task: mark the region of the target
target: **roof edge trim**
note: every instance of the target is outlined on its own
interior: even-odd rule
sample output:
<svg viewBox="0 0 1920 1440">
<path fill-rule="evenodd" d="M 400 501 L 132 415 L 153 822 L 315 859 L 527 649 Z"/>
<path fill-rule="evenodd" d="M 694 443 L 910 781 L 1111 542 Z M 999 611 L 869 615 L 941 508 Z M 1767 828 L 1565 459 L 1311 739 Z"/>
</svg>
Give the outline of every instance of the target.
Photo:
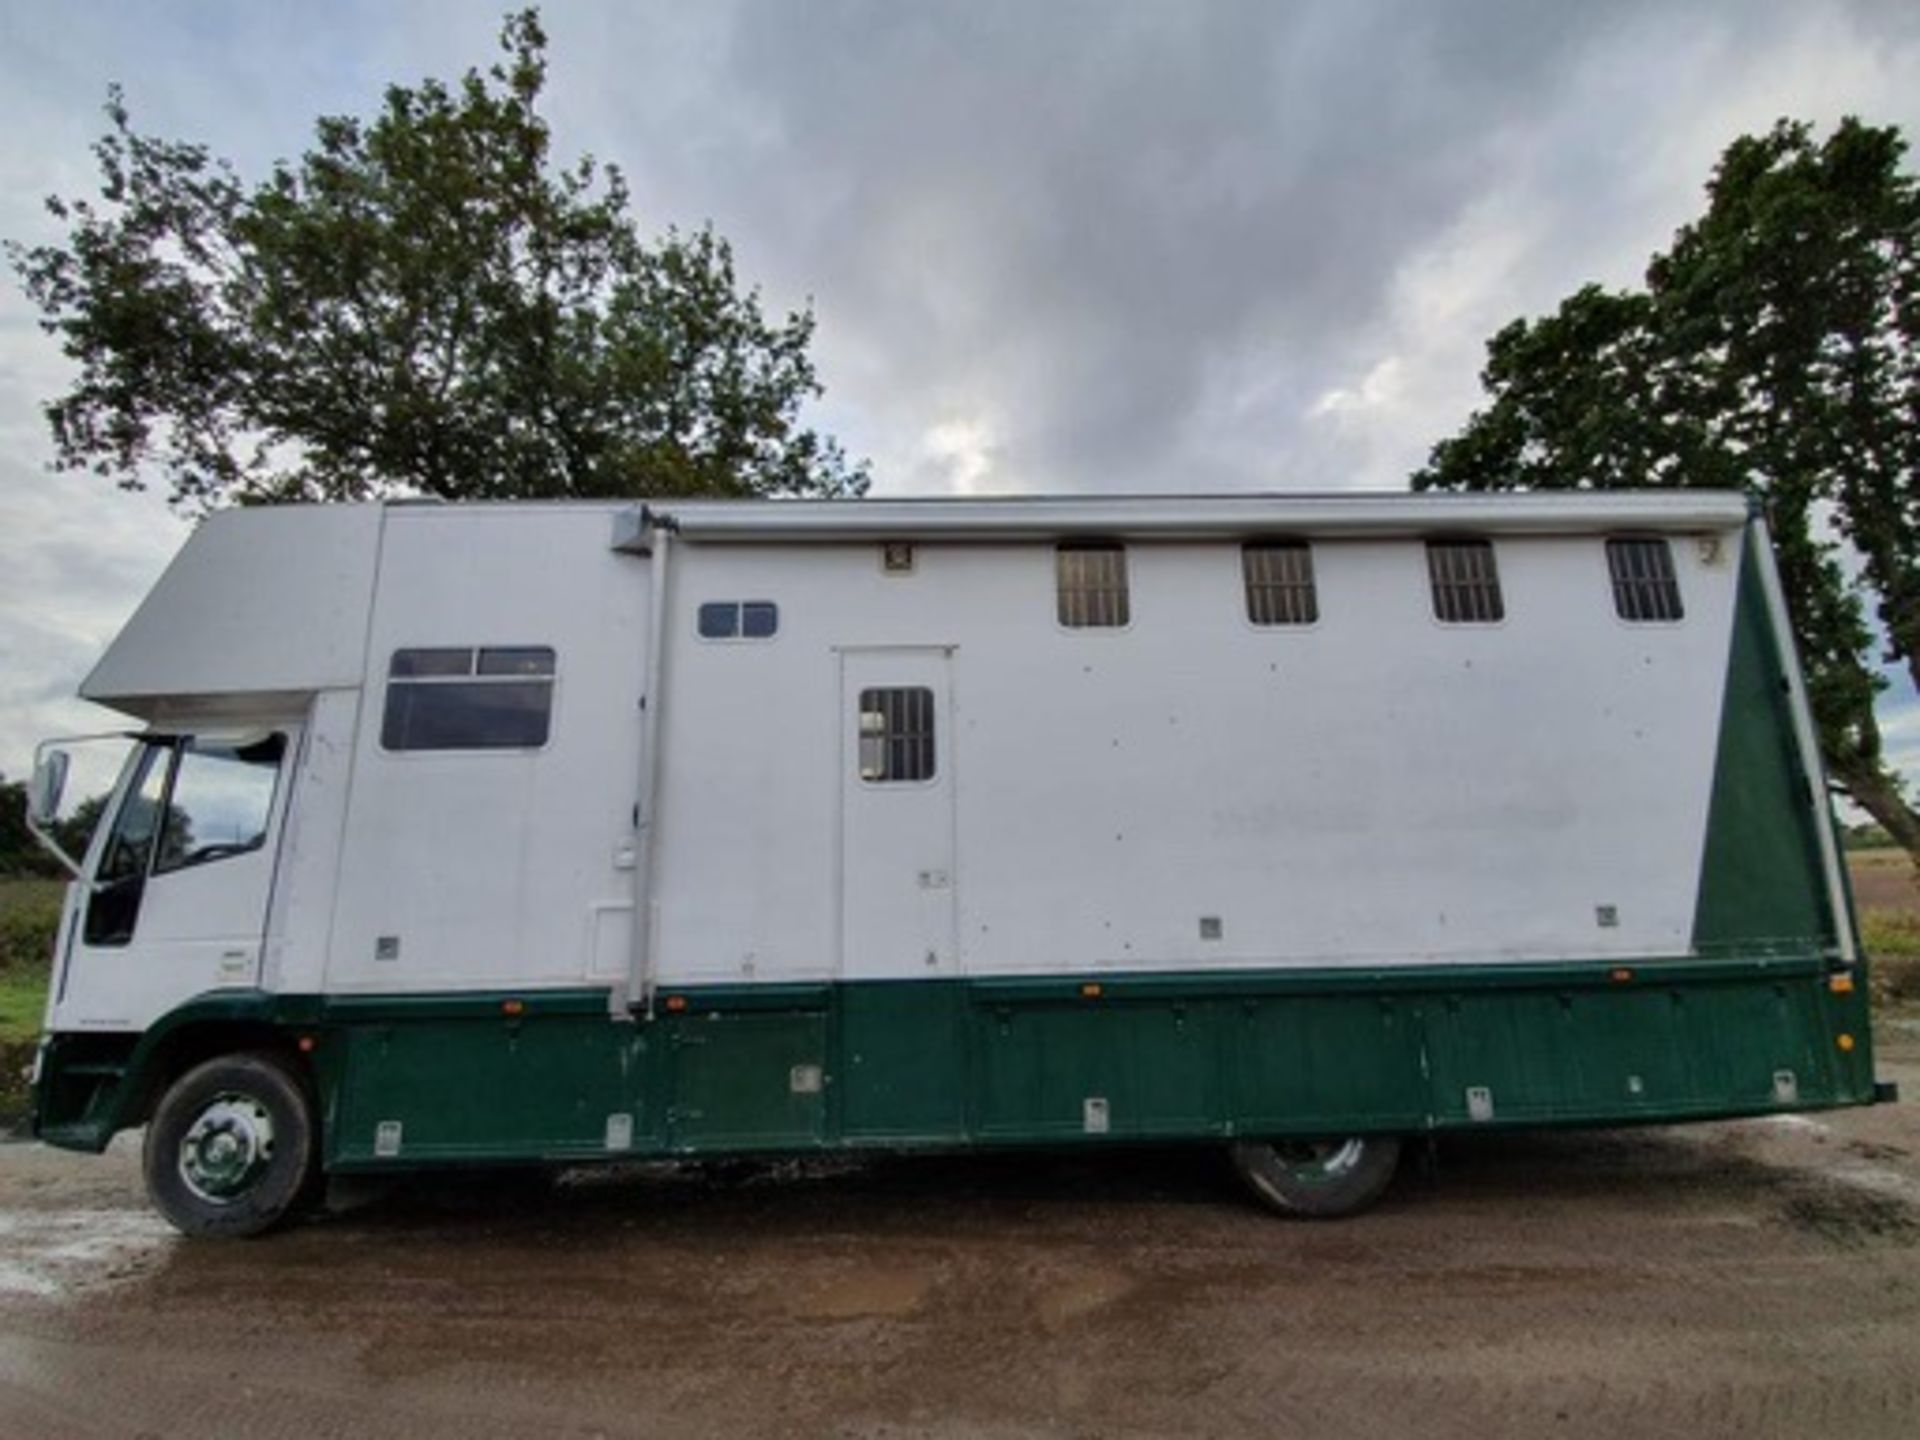
<svg viewBox="0 0 1920 1440">
<path fill-rule="evenodd" d="M 644 554 L 653 528 L 668 528 L 692 542 L 821 542 L 919 538 L 976 541 L 1094 535 L 1116 538 L 1190 539 L 1266 533 L 1291 533 L 1331 538 L 1476 532 L 1492 534 L 1586 534 L 1638 529 L 1687 533 L 1738 528 L 1749 518 L 1748 499 L 1734 491 L 1632 491 L 1626 492 L 1413 495 L 1397 492 L 1343 494 L 1101 498 L 1047 497 L 825 501 L 700 502 L 634 507 L 617 518 L 614 548 Z"/>
</svg>

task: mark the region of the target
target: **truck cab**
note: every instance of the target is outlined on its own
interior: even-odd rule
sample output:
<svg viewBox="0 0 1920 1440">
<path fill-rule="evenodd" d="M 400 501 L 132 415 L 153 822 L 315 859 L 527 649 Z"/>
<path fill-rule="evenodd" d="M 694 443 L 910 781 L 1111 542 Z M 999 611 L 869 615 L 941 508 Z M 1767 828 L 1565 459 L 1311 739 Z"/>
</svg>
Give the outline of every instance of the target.
<svg viewBox="0 0 1920 1440">
<path fill-rule="evenodd" d="M 186 999 L 218 989 L 256 987 L 260 978 L 267 913 L 288 788 L 284 779 L 300 742 L 297 722 L 227 727 L 192 733 L 146 733 L 137 737 L 66 899 L 47 1025 L 52 1032 L 141 1031 Z M 48 755 L 42 766 L 63 768 Z M 41 794 L 57 798 L 44 781 Z"/>
</svg>

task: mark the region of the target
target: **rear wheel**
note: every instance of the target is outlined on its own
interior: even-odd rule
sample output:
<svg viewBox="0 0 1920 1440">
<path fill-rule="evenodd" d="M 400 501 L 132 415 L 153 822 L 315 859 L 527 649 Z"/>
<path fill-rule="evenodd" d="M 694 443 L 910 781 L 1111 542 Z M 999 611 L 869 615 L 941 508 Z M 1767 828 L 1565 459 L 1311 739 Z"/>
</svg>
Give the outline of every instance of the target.
<svg viewBox="0 0 1920 1440">
<path fill-rule="evenodd" d="M 244 1237 L 262 1233 L 285 1219 L 313 1194 L 318 1170 L 312 1105 L 303 1084 L 278 1060 L 264 1054 L 238 1054 L 210 1060 L 185 1073 L 167 1089 L 148 1124 L 143 1161 L 148 1192 L 157 1209 L 179 1230 L 192 1237 Z"/>
<path fill-rule="evenodd" d="M 1231 1162 L 1259 1199 L 1273 1211 L 1295 1218 L 1336 1218 L 1355 1214 L 1374 1204 L 1385 1191 L 1394 1174 L 1400 1150 L 1399 1138 L 1387 1136 L 1355 1136 L 1316 1140 L 1242 1141 L 1230 1147 Z"/>
</svg>

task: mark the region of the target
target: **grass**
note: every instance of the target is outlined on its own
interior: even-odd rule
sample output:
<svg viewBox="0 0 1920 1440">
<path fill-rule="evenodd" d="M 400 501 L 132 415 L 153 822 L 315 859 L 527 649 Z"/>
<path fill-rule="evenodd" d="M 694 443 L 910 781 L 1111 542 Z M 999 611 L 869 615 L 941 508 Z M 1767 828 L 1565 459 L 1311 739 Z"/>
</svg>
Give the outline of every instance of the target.
<svg viewBox="0 0 1920 1440">
<path fill-rule="evenodd" d="M 30 971 L 10 969 L 0 973 L 0 1050 L 11 1044 L 27 1044 L 37 1039 L 44 1016 L 50 977 L 45 968 Z"/>
<path fill-rule="evenodd" d="M 1861 943 L 1870 961 L 1875 1001 L 1905 1007 L 1920 1004 L 1920 912 L 1877 908 L 1862 911 L 1860 918 Z"/>
<path fill-rule="evenodd" d="M 28 1103 L 25 1076 L 44 1017 L 54 940 L 64 887 L 62 881 L 36 878 L 0 878 L 0 1127 L 19 1119 Z"/>
<path fill-rule="evenodd" d="M 43 1015 L 54 936 L 57 927 L 63 886 L 61 881 L 42 879 L 0 879 L 0 1046 L 30 1041 L 37 1035 Z"/>
<path fill-rule="evenodd" d="M 1864 911 L 1861 917 L 1861 940 L 1869 955 L 1875 957 L 1900 957 L 1920 959 L 1920 913 L 1883 909 Z"/>
<path fill-rule="evenodd" d="M 1916 884 L 1913 862 L 1904 851 L 1890 848 L 1851 851 L 1847 856 L 1857 908 L 1862 945 L 1871 963 L 1874 1000 L 1887 1011 L 1908 1014 L 1920 1001 L 1920 884 Z"/>
</svg>

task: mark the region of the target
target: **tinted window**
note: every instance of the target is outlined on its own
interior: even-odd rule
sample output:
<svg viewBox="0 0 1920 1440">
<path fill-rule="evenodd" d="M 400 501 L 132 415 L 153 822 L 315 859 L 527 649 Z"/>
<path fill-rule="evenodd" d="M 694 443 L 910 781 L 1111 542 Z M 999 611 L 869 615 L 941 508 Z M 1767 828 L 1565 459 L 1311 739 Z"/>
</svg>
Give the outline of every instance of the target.
<svg viewBox="0 0 1920 1440">
<path fill-rule="evenodd" d="M 555 656 L 553 650 L 545 647 L 503 647 L 499 648 L 484 648 L 479 651 L 476 673 L 482 676 L 551 676 L 554 672 Z"/>
<path fill-rule="evenodd" d="M 1493 623 L 1504 619 L 1504 607 L 1492 543 L 1480 540 L 1429 542 L 1427 550 L 1435 618 L 1448 623 Z"/>
<path fill-rule="evenodd" d="M 240 748 L 188 739 L 181 748 L 154 867 L 156 873 L 185 868 L 256 849 L 264 845 L 285 741 L 276 734 L 258 743 Z"/>
<path fill-rule="evenodd" d="M 394 677 L 430 677 L 465 676 L 471 673 L 474 653 L 471 648 L 455 649 L 410 649 L 395 651 L 390 664 L 390 675 Z"/>
<path fill-rule="evenodd" d="M 545 744 L 549 736 L 556 654 L 550 647 L 521 646 L 455 650 L 405 650 L 396 652 L 391 663 L 381 737 L 382 746 L 391 751 L 499 749 L 535 749 Z"/>
<path fill-rule="evenodd" d="M 1664 538 L 1610 539 L 1606 546 L 1616 612 L 1623 619 L 1634 622 L 1671 622 L 1683 619 L 1683 608 L 1669 543 Z"/>
<path fill-rule="evenodd" d="M 766 638 L 774 635 L 778 627 L 777 608 L 772 602 L 750 601 L 742 604 L 741 635 L 746 638 Z"/>
<path fill-rule="evenodd" d="M 761 639 L 773 637 L 778 631 L 778 607 L 773 601 L 719 601 L 703 603 L 698 609 L 697 632 L 703 639 Z"/>
<path fill-rule="evenodd" d="M 139 773 L 116 817 L 95 878 L 107 883 L 146 873 L 164 796 L 169 747 L 162 745 L 147 745 L 139 758 Z"/>
<path fill-rule="evenodd" d="M 190 739 L 147 744 L 138 757 L 136 774 L 114 819 L 86 906 L 83 933 L 86 943 L 98 946 L 125 945 L 132 938 L 149 877 L 259 849 L 265 842 L 285 739 L 277 734 L 245 747 Z"/>
<path fill-rule="evenodd" d="M 136 775 L 114 820 L 95 879 L 95 889 L 87 896 L 83 935 L 86 944 L 97 946 L 117 946 L 129 943 L 134 932 L 164 802 L 167 777 L 173 752 L 169 744 L 148 744 L 139 752 Z"/>
</svg>

